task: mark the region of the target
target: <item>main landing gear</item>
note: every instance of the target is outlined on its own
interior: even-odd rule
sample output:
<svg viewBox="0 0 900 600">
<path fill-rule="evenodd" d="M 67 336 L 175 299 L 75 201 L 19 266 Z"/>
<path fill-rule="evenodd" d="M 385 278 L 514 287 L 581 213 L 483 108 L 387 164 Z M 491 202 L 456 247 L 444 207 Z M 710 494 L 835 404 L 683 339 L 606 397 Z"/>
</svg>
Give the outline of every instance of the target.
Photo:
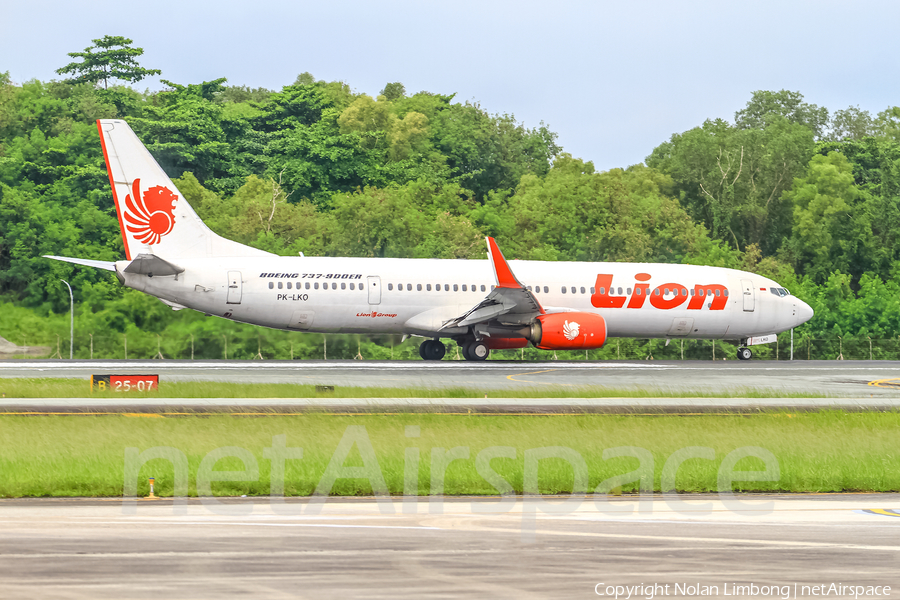
<svg viewBox="0 0 900 600">
<path fill-rule="evenodd" d="M 482 341 L 471 339 L 461 344 L 463 356 L 467 361 L 483 361 L 487 359 L 490 353 L 489 347 Z M 419 348 L 420 355 L 424 360 L 433 361 L 441 360 L 445 356 L 446 348 L 444 344 L 438 339 L 429 339 L 422 342 Z"/>
<path fill-rule="evenodd" d="M 464 359 L 471 361 L 483 361 L 487 359 L 490 353 L 490 349 L 483 341 L 475 340 L 471 340 L 464 343 L 462 347 Z"/>
<path fill-rule="evenodd" d="M 424 360 L 437 361 L 442 359 L 446 353 L 446 349 L 443 343 L 437 339 L 430 339 L 420 343 L 419 350 L 420 355 Z"/>
<path fill-rule="evenodd" d="M 745 347 L 741 347 L 737 349 L 737 358 L 744 361 L 752 359 L 752 352 L 749 348 Z"/>
</svg>

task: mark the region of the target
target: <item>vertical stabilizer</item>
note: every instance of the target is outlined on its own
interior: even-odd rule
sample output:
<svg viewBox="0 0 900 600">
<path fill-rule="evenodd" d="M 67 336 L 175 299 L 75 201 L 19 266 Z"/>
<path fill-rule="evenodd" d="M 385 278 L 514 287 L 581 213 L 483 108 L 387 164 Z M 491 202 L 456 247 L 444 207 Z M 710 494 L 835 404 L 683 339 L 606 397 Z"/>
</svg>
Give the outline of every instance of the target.
<svg viewBox="0 0 900 600">
<path fill-rule="evenodd" d="M 265 256 L 271 254 L 223 238 L 210 230 L 201 220 L 180 192 L 140 141 L 124 120 L 98 120 L 98 128 L 116 207 L 127 258 L 131 260 L 140 254 L 154 254 L 173 259 L 186 258 Z"/>
</svg>

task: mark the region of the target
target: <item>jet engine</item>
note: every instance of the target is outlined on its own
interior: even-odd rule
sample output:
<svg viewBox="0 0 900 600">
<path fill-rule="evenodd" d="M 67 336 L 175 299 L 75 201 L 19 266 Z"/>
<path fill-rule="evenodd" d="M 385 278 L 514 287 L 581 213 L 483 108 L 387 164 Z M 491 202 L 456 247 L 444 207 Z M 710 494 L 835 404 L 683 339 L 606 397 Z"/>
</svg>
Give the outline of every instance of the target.
<svg viewBox="0 0 900 600">
<path fill-rule="evenodd" d="M 565 312 L 539 315 L 530 327 L 529 338 L 537 348 L 548 350 L 583 349 L 595 349 L 600 348 L 604 345 L 607 335 L 607 329 L 605 321 L 601 316 L 595 314 L 582 312 Z"/>
</svg>

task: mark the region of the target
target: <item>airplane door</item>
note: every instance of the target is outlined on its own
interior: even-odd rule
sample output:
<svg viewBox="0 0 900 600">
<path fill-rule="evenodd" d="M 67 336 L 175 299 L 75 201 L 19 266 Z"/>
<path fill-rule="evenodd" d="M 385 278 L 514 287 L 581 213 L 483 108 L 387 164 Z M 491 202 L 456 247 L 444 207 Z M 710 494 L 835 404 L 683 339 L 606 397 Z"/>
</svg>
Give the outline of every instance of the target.
<svg viewBox="0 0 900 600">
<path fill-rule="evenodd" d="M 743 292 L 743 310 L 747 312 L 752 312 L 755 308 L 755 288 L 753 285 L 752 281 L 745 279 L 741 281 Z"/>
<path fill-rule="evenodd" d="M 228 271 L 228 277 L 227 304 L 240 304 L 242 297 L 242 277 L 241 272 L 235 271 Z"/>
<path fill-rule="evenodd" d="M 380 304 L 381 298 L 381 283 L 380 276 L 367 276 L 368 292 L 368 300 L 369 304 Z"/>
</svg>

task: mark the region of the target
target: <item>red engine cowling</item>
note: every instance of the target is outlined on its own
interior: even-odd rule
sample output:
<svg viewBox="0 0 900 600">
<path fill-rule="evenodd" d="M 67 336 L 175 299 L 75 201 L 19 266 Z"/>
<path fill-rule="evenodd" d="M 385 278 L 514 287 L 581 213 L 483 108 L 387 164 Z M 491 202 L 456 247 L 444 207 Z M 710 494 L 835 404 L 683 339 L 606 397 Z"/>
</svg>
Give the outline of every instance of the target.
<svg viewBox="0 0 900 600">
<path fill-rule="evenodd" d="M 582 312 L 566 312 L 540 315 L 532 326 L 532 340 L 535 346 L 541 349 L 552 350 L 577 349 L 593 349 L 600 348 L 606 343 L 607 331 L 605 320 L 600 316 L 595 314 Z"/>
</svg>

